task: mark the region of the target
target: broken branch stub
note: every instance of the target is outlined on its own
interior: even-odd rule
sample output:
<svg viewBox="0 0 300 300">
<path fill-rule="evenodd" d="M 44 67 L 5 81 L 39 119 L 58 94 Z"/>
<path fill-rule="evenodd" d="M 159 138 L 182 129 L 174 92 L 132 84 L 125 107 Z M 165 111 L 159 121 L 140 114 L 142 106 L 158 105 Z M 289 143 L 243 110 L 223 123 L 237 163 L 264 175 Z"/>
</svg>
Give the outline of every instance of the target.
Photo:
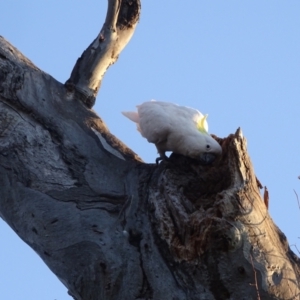
<svg viewBox="0 0 300 300">
<path fill-rule="evenodd" d="M 272 220 L 268 212 L 268 208 L 259 190 L 261 186 L 256 178 L 250 158 L 247 152 L 246 140 L 239 129 L 236 133 L 218 141 L 222 146 L 223 152 L 221 160 L 210 166 L 202 166 L 183 156 L 171 155 L 168 163 L 161 165 L 155 170 L 149 187 L 148 198 L 152 227 L 157 237 L 157 244 L 161 244 L 160 249 L 164 257 L 173 268 L 173 273 L 179 285 L 187 287 L 185 275 L 192 274 L 190 287 L 200 285 L 205 282 L 211 287 L 210 291 L 216 299 L 257 299 L 257 292 L 262 299 L 294 299 L 300 293 L 299 286 L 300 267 L 298 259 L 289 248 L 285 235 L 279 230 Z"/>
<path fill-rule="evenodd" d="M 105 22 L 100 32 L 96 38 L 82 54 L 80 58 L 77 61 L 72 71 L 70 78 L 66 81 L 65 85 L 69 92 L 74 94 L 74 96 L 80 99 L 86 106 L 90 108 L 94 105 L 97 94 L 100 88 L 101 83 L 105 73 L 108 68 L 117 61 L 119 55 L 131 38 L 134 32 L 139 19 L 141 7 L 140 0 L 109 0 L 106 18 Z"/>
</svg>

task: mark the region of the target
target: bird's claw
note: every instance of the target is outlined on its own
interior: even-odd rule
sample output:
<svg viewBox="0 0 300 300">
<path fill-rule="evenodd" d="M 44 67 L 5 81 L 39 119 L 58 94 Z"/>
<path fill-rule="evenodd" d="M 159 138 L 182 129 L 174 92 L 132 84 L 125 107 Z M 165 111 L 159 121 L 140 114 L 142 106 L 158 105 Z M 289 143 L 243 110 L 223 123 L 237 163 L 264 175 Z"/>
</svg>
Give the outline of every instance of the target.
<svg viewBox="0 0 300 300">
<path fill-rule="evenodd" d="M 160 161 L 168 161 L 169 159 L 166 155 L 162 155 L 157 158 L 156 157 L 156 161 L 155 159 L 157 165 L 158 165 Z"/>
</svg>

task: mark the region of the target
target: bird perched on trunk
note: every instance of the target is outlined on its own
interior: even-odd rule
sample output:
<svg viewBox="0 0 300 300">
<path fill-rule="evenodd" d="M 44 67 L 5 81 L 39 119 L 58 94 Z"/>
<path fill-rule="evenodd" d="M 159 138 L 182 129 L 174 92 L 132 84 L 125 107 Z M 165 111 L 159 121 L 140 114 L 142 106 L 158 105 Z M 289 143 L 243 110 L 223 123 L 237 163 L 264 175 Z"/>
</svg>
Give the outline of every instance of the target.
<svg viewBox="0 0 300 300">
<path fill-rule="evenodd" d="M 156 160 L 157 164 L 161 160 L 165 160 L 169 158 L 165 155 L 165 151 L 170 151 L 199 160 L 207 164 L 211 163 L 218 156 L 222 154 L 222 149 L 218 142 L 208 134 L 207 115 L 204 115 L 195 109 L 166 102 L 156 101 L 152 100 L 137 106 L 137 111 L 122 112 L 122 114 L 137 124 L 137 129 L 143 137 L 147 139 L 149 143 L 154 143 L 160 156 Z"/>
</svg>

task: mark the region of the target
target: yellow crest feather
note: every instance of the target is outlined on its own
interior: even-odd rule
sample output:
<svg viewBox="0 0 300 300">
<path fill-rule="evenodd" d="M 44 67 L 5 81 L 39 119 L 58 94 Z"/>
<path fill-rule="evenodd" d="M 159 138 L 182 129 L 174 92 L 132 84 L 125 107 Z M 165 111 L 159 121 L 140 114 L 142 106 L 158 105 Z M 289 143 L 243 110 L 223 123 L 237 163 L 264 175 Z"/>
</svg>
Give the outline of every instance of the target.
<svg viewBox="0 0 300 300">
<path fill-rule="evenodd" d="M 197 127 L 198 130 L 203 133 L 208 133 L 208 125 L 206 120 L 208 116 L 208 114 L 205 115 L 201 118 L 198 120 Z"/>
</svg>

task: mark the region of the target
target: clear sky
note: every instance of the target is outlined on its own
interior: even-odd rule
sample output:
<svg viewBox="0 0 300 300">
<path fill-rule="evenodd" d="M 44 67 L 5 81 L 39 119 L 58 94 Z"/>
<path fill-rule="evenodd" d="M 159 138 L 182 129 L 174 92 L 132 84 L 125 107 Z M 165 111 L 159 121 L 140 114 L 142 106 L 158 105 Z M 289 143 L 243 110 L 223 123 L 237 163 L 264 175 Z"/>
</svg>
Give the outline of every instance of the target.
<svg viewBox="0 0 300 300">
<path fill-rule="evenodd" d="M 270 195 L 270 214 L 277 225 L 287 235 L 290 245 L 297 244 L 300 249 L 300 212 L 293 189 L 300 195 L 300 139 L 300 0 L 264 0 L 215 0 L 211 1 L 203 0 L 182 1 L 170 0 L 143 0 L 140 23 L 131 41 L 122 53 L 117 63 L 110 68 L 105 77 L 94 108 L 104 120 L 112 132 L 143 158 L 145 162 L 153 162 L 157 156 L 155 147 L 140 136 L 133 123 L 121 115 L 121 111 L 134 109 L 135 105 L 151 99 L 167 101 L 196 108 L 208 115 L 209 131 L 224 138 L 241 126 L 247 139 L 249 153 L 259 180 L 268 187 Z M 41 69 L 63 83 L 67 80 L 77 59 L 100 31 L 105 18 L 107 1 L 91 0 L 83 1 L 65 0 L 61 1 L 9 0 L 1 3 L 0 20 L 0 33 Z M 16 234 L 0 219 L 1 246 L 0 251 L 0 276 L 1 300 L 67 300 L 72 298 L 66 294 L 66 289 L 44 264 L 37 254 L 18 238 Z"/>
</svg>

